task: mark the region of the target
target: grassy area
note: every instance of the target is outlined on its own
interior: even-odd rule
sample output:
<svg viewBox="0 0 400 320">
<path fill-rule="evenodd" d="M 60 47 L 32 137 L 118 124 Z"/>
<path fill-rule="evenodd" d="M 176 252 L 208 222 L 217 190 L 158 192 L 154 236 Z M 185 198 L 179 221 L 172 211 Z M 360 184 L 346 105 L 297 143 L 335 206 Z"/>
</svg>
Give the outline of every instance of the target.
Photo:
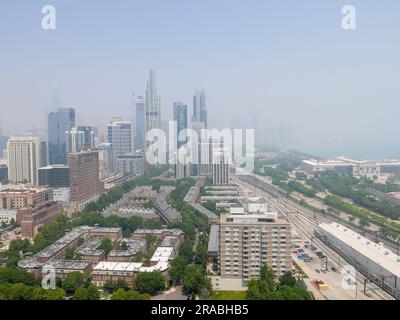
<svg viewBox="0 0 400 320">
<path fill-rule="evenodd" d="M 213 291 L 213 293 L 210 298 L 212 299 L 210 300 L 246 300 L 246 291 Z"/>
</svg>

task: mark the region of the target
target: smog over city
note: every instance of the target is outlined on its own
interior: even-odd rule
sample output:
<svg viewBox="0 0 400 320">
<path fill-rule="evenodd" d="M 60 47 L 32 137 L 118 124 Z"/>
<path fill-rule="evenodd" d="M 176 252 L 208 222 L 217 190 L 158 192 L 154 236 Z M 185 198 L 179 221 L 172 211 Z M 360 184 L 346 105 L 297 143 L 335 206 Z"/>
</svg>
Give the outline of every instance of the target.
<svg viewBox="0 0 400 320">
<path fill-rule="evenodd" d="M 396 40 L 399 28 L 398 13 L 400 4 L 396 1 L 352 1 L 357 13 L 355 29 L 342 29 L 342 2 L 297 1 L 219 1 L 217 5 L 212 1 L 120 1 L 116 2 L 72 1 L 54 1 L 56 12 L 55 29 L 44 30 L 41 25 L 41 1 L 4 1 L 0 12 L 1 22 L 2 55 L 0 80 L 2 91 L 0 98 L 2 129 L 7 134 L 38 132 L 42 134 L 46 123 L 46 114 L 54 108 L 51 99 L 51 88 L 57 88 L 62 105 L 75 107 L 78 119 L 85 123 L 104 127 L 113 116 L 131 117 L 132 93 L 144 95 L 148 69 L 156 69 L 163 121 L 172 117 L 172 103 L 177 100 L 191 106 L 193 93 L 200 87 L 206 90 L 210 125 L 217 127 L 235 127 L 256 128 L 258 142 L 296 147 L 325 156 L 344 155 L 358 157 L 387 158 L 400 153 L 400 149 L 397 145 L 399 108 L 399 45 Z"/>
</svg>

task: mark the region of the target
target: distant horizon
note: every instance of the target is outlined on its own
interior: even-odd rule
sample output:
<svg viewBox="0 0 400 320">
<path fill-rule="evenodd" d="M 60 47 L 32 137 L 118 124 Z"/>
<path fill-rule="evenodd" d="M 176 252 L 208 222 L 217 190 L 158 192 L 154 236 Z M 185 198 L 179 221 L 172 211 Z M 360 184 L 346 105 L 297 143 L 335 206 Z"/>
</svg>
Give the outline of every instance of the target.
<svg viewBox="0 0 400 320">
<path fill-rule="evenodd" d="M 130 121 L 132 112 L 132 93 L 144 96 L 149 69 L 155 69 L 158 93 L 161 97 L 161 120 L 172 119 L 173 102 L 179 101 L 187 105 L 190 118 L 194 93 L 202 87 L 206 91 L 209 126 L 219 128 L 255 128 L 259 142 L 293 145 L 328 156 L 338 153 L 356 157 L 389 157 L 400 153 L 398 120 L 400 116 L 398 83 L 400 83 L 400 44 L 392 39 L 399 38 L 400 22 L 398 18 L 400 2 L 396 0 L 372 1 L 353 0 L 351 4 L 356 10 L 357 22 L 355 30 L 344 30 L 342 25 L 344 1 L 338 0 L 323 2 L 315 0 L 301 1 L 232 0 L 192 2 L 152 0 L 148 2 L 121 0 L 116 3 L 95 1 L 55 0 L 51 3 L 56 9 L 56 30 L 46 30 L 41 27 L 43 1 L 6 0 L 2 2 L 0 37 L 3 43 L 0 80 L 0 120 L 3 131 L 8 135 L 30 132 L 45 135 L 47 113 L 52 111 L 52 88 L 58 88 L 61 105 L 76 107 L 77 123 L 104 128 L 116 115 Z M 310 144 L 315 141 L 326 144 L 325 148 Z"/>
</svg>

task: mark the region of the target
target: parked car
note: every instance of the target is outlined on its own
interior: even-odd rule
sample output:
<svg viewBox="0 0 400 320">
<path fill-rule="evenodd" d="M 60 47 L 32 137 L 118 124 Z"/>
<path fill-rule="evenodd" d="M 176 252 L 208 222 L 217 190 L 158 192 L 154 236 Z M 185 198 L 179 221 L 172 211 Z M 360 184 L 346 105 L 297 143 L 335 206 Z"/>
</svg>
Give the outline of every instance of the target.
<svg viewBox="0 0 400 320">
<path fill-rule="evenodd" d="M 318 273 L 320 273 L 320 269 L 316 269 L 314 270 Z"/>
</svg>

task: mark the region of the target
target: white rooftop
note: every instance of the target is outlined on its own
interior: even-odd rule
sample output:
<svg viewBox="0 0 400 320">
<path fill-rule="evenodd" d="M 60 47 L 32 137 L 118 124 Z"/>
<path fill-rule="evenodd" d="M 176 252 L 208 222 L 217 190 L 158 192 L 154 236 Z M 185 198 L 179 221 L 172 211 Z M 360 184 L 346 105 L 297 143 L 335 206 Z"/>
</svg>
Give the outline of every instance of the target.
<svg viewBox="0 0 400 320">
<path fill-rule="evenodd" d="M 98 270 L 105 271 L 126 271 L 135 272 L 139 271 L 139 270 L 142 265 L 142 263 L 124 262 L 123 262 L 122 262 L 100 261 L 93 269 L 94 271 Z"/>
<path fill-rule="evenodd" d="M 151 261 L 168 262 L 169 259 L 174 249 L 173 247 L 157 247 L 157 248 L 150 260 Z"/>
<path fill-rule="evenodd" d="M 400 277 L 400 256 L 391 251 L 380 243 L 378 244 L 368 239 L 340 224 L 336 223 L 327 224 L 322 222 L 318 227 L 336 238 L 350 246 L 361 254 L 378 264 L 382 267 L 398 277 Z"/>
</svg>

